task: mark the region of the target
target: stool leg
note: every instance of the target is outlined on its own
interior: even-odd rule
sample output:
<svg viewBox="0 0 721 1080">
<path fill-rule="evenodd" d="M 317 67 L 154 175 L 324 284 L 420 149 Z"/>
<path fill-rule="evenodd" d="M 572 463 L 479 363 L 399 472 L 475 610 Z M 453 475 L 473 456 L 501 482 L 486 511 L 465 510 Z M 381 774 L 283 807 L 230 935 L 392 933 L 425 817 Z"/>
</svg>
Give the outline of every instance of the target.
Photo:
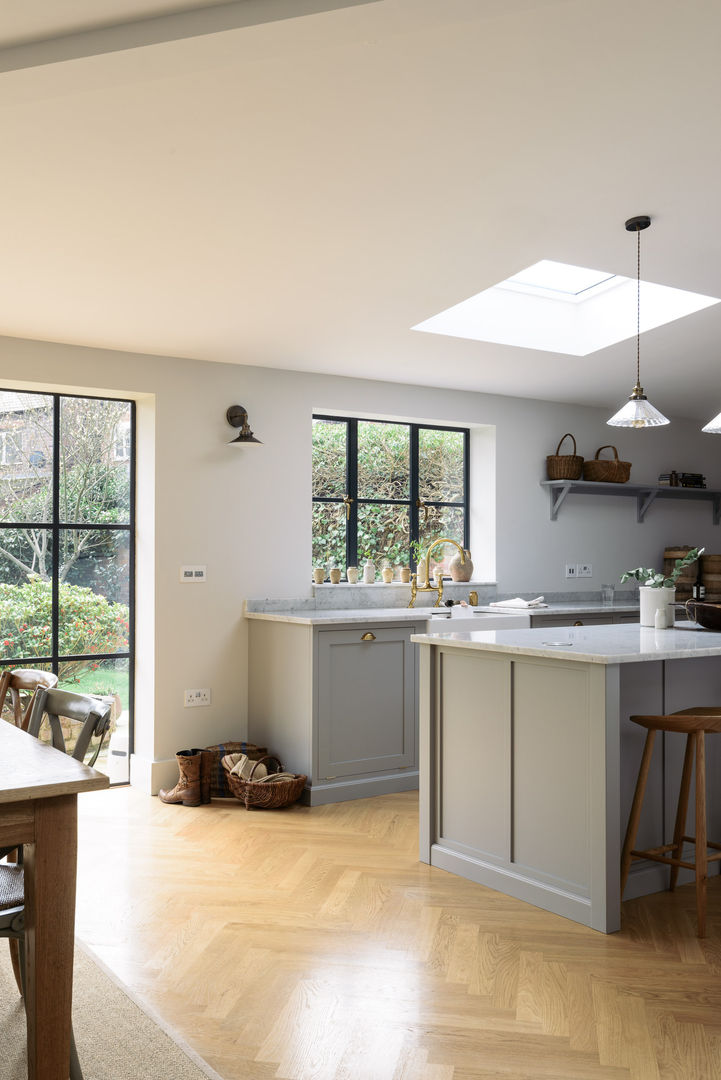
<svg viewBox="0 0 721 1080">
<path fill-rule="evenodd" d="M 682 836 L 684 835 L 687 816 L 691 777 L 695 749 L 691 732 L 687 736 L 681 783 L 677 808 L 673 839 L 674 846 L 672 853 L 672 857 L 681 859 L 682 851 Z M 674 891 L 677 882 L 679 866 L 671 866 L 669 890 Z"/>
<path fill-rule="evenodd" d="M 695 861 L 698 937 L 706 937 L 707 865 L 706 802 L 705 763 L 705 732 L 695 732 L 696 750 L 696 857 Z"/>
<path fill-rule="evenodd" d="M 622 852 L 620 893 L 622 899 L 627 881 L 631 860 L 631 852 L 634 846 L 637 832 L 656 733 L 654 729 L 648 729 L 630 815 Z"/>
</svg>

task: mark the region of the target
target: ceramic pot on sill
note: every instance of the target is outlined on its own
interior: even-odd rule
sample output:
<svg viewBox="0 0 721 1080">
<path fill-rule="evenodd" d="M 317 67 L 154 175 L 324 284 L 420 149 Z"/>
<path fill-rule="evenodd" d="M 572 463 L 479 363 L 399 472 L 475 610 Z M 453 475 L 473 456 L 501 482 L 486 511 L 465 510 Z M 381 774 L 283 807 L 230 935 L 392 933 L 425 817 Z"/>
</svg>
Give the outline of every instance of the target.
<svg viewBox="0 0 721 1080">
<path fill-rule="evenodd" d="M 471 580 L 474 566 L 471 558 L 471 554 L 469 550 L 464 549 L 465 562 L 461 561 L 460 553 L 457 553 L 451 560 L 449 564 L 451 579 L 458 582 L 466 582 Z"/>
</svg>

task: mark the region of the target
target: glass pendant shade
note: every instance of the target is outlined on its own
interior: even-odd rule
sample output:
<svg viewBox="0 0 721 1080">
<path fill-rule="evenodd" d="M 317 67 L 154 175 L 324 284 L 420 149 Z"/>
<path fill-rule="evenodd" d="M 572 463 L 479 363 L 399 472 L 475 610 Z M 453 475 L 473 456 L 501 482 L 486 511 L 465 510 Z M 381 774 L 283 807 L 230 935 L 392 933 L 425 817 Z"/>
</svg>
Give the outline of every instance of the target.
<svg viewBox="0 0 721 1080">
<path fill-rule="evenodd" d="M 651 404 L 643 393 L 643 389 L 637 383 L 627 403 L 613 416 L 607 422 L 608 426 L 639 428 L 645 428 L 665 425 L 671 422 Z"/>
<path fill-rule="evenodd" d="M 721 434 L 721 411 L 706 425 L 702 429 L 702 431 L 709 433 Z"/>
</svg>

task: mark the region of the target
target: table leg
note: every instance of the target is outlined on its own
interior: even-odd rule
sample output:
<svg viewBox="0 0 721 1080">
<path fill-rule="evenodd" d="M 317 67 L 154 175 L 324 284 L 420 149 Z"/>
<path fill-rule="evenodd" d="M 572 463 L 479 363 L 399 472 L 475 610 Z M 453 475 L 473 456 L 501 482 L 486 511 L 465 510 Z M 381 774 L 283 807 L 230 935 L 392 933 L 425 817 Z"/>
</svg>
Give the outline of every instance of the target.
<svg viewBox="0 0 721 1080">
<path fill-rule="evenodd" d="M 35 801 L 35 843 L 24 847 L 26 930 L 25 934 L 27 983 L 26 1003 L 28 1042 L 28 1080 L 68 1080 L 70 1051 L 77 840 L 77 795 L 65 795 Z"/>
</svg>

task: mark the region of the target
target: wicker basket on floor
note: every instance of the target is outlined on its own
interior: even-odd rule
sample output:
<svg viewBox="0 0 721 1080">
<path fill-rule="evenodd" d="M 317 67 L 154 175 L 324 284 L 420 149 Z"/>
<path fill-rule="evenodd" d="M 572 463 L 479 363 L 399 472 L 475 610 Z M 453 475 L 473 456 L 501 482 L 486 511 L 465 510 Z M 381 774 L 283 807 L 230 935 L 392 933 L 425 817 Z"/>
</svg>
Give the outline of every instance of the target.
<svg viewBox="0 0 721 1080">
<path fill-rule="evenodd" d="M 599 448 L 596 452 L 594 459 L 585 461 L 583 465 L 583 479 L 588 481 L 618 483 L 628 482 L 632 463 L 619 460 L 616 446 L 606 445 Z M 614 460 L 600 460 L 599 455 L 603 449 L 613 450 Z"/>
<path fill-rule="evenodd" d="M 253 763 L 248 779 L 244 779 L 236 774 L 226 771 L 227 781 L 234 796 L 246 805 L 246 809 L 255 808 L 268 809 L 285 807 L 297 801 L 303 792 L 307 779 L 307 775 L 297 774 L 272 779 L 272 774 L 276 772 L 283 773 L 283 767 L 277 758 L 269 755 Z M 265 765 L 271 777 L 270 779 L 253 779 L 254 774 L 261 763 Z"/>
<path fill-rule="evenodd" d="M 211 797 L 228 798 L 235 798 L 228 783 L 226 770 L 222 767 L 222 759 L 225 755 L 236 752 L 243 752 L 252 760 L 257 760 L 265 756 L 268 752 L 266 747 L 243 741 L 228 741 L 221 744 L 212 745 L 203 749 L 211 752 Z"/>
</svg>

